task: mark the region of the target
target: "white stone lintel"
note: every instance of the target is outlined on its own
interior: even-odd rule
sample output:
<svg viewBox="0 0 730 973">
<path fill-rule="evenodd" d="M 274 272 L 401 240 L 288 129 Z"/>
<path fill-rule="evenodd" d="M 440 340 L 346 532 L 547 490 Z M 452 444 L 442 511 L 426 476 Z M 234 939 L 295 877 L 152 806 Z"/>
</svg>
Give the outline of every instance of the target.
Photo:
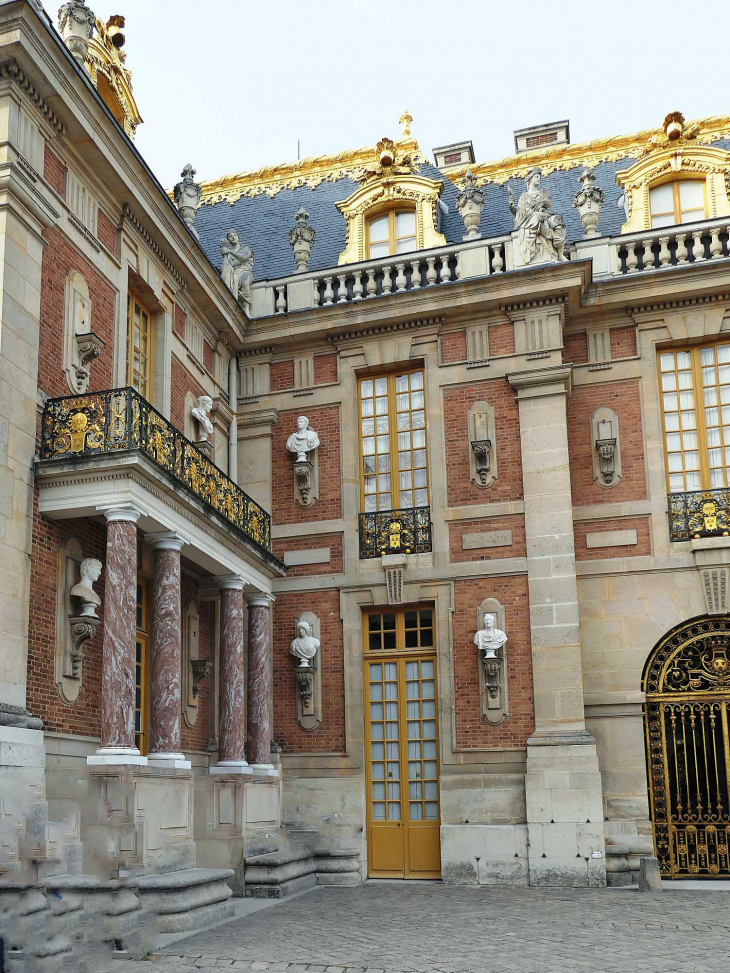
<svg viewBox="0 0 730 973">
<path fill-rule="evenodd" d="M 329 563 L 331 559 L 331 548 L 326 548 L 286 551 L 283 556 L 284 564 L 288 566 L 304 565 L 324 563 Z"/>
<path fill-rule="evenodd" d="M 586 535 L 586 546 L 589 548 L 602 548 L 618 546 L 630 546 L 638 544 L 637 530 L 614 530 L 616 531 L 588 532 Z"/>
</svg>

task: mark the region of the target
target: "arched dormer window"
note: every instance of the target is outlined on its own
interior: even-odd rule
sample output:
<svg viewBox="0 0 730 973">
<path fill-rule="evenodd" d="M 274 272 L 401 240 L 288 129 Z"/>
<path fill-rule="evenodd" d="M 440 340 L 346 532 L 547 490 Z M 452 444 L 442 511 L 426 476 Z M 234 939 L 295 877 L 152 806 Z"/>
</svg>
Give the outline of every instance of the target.
<svg viewBox="0 0 730 973">
<path fill-rule="evenodd" d="M 706 183 L 704 179 L 678 179 L 650 188 L 649 197 L 650 203 L 651 227 L 656 228 L 703 220 L 707 218 Z"/>
<path fill-rule="evenodd" d="M 417 249 L 416 234 L 416 213 L 414 208 L 406 209 L 392 209 L 374 216 L 368 220 L 367 229 L 367 248 L 368 260 L 403 253 L 411 252 Z"/>
</svg>

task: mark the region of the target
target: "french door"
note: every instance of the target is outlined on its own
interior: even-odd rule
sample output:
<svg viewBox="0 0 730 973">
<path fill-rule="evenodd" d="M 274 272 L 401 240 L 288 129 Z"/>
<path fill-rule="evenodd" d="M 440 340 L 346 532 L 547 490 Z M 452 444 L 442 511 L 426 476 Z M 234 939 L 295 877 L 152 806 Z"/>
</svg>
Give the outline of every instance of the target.
<svg viewBox="0 0 730 973">
<path fill-rule="evenodd" d="M 371 877 L 398 878 L 440 878 L 438 719 L 436 685 L 436 660 L 432 607 L 417 607 L 393 611 L 370 612 L 364 616 L 364 658 L 367 766 L 368 869 Z"/>
</svg>

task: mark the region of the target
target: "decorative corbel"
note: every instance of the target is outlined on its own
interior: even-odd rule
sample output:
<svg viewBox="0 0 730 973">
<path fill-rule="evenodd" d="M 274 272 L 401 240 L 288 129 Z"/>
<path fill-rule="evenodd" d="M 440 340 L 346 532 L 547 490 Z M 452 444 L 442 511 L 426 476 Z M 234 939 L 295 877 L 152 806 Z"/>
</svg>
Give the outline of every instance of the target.
<svg viewBox="0 0 730 973">
<path fill-rule="evenodd" d="M 481 487 L 488 487 L 497 479 L 497 462 L 496 453 L 493 445 L 496 441 L 496 433 L 493 407 L 487 401 L 478 401 L 471 406 L 467 415 L 470 450 L 470 478 L 475 485 Z"/>
<path fill-rule="evenodd" d="M 75 391 L 83 395 L 88 389 L 90 378 L 90 371 L 88 367 L 92 361 L 98 358 L 104 345 L 103 340 L 93 332 L 73 335 L 76 347 L 76 360 L 72 365 L 75 376 Z"/>
<path fill-rule="evenodd" d="M 71 639 L 71 646 L 67 656 L 67 664 L 64 678 L 80 680 L 81 664 L 84 658 L 83 644 L 94 636 L 101 620 L 97 617 L 82 615 L 69 616 Z"/>
<path fill-rule="evenodd" d="M 603 406 L 595 412 L 591 421 L 592 438 L 594 445 L 594 479 L 603 487 L 614 487 L 621 477 L 621 468 L 619 444 L 619 424 L 616 412 Z"/>
<path fill-rule="evenodd" d="M 476 473 L 481 485 L 486 486 L 490 465 L 490 458 L 492 443 L 488 438 L 483 440 L 472 440 L 471 447 L 474 454 L 476 467 Z"/>
<path fill-rule="evenodd" d="M 313 464 L 309 461 L 298 462 L 298 461 L 294 463 L 294 470 L 298 491 L 301 498 L 300 502 L 301 506 L 310 506 L 312 501 L 311 495 Z"/>
<path fill-rule="evenodd" d="M 304 730 L 314 730 L 322 723 L 322 709 L 320 619 L 313 613 L 308 611 L 303 613 L 295 620 L 294 631 L 295 637 L 291 643 L 290 652 L 295 662 L 296 712 L 297 721 Z"/>
<path fill-rule="evenodd" d="M 205 659 L 191 659 L 190 663 L 192 671 L 192 675 L 191 690 L 193 699 L 197 700 L 201 682 L 208 676 L 212 669 L 212 661 Z"/>
<path fill-rule="evenodd" d="M 496 725 L 502 722 L 508 714 L 508 671 L 507 660 L 509 643 L 505 630 L 505 609 L 497 599 L 487 598 L 478 607 L 476 613 L 477 630 L 474 639 L 478 655 L 480 698 L 481 715 L 489 724 Z"/>
</svg>

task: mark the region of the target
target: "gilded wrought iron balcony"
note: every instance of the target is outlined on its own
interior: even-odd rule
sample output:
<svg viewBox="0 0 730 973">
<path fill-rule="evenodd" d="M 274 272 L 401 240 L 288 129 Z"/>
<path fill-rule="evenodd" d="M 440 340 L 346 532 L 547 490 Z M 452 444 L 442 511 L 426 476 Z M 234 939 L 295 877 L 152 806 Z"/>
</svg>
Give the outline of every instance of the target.
<svg viewBox="0 0 730 973">
<path fill-rule="evenodd" d="M 267 552 L 271 550 L 271 516 L 251 498 L 131 387 L 49 400 L 44 408 L 42 424 L 41 460 L 65 460 L 137 451 L 142 452 L 173 477 L 177 487 L 184 488 L 221 516 L 256 545 Z"/>
<path fill-rule="evenodd" d="M 730 488 L 711 489 L 670 494 L 668 500 L 669 529 L 671 542 L 687 541 L 692 539 L 705 537 L 730 536 Z"/>
<path fill-rule="evenodd" d="M 430 510 L 428 506 L 412 508 L 364 513 L 359 514 L 359 542 L 361 559 L 374 558 L 389 554 L 410 554 L 431 552 L 432 548 Z"/>
</svg>

